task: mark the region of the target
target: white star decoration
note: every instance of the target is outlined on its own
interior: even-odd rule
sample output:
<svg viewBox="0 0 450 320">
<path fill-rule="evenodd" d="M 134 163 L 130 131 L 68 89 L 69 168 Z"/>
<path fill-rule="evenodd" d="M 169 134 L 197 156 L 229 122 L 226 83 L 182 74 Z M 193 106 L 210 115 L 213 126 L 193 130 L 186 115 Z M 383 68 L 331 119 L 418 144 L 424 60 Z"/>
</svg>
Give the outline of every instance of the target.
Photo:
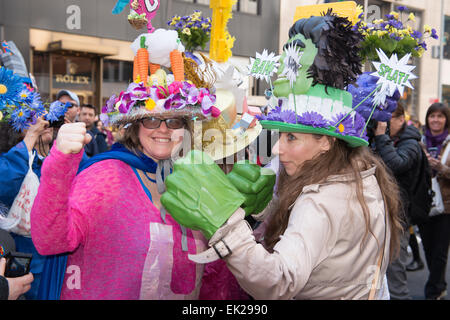
<svg viewBox="0 0 450 320">
<path fill-rule="evenodd" d="M 256 59 L 252 57 L 250 59 L 250 65 L 248 65 L 249 74 L 256 79 L 260 79 L 269 82 L 270 78 L 274 72 L 277 72 L 279 66 L 279 62 L 280 56 L 275 56 L 275 53 L 271 52 L 270 55 L 265 48 L 262 54 L 256 52 Z"/>
<path fill-rule="evenodd" d="M 381 62 L 372 62 L 377 71 L 370 75 L 380 78 L 377 83 L 379 87 L 374 97 L 373 102 L 374 106 L 383 105 L 386 101 L 386 97 L 388 96 L 392 97 L 398 88 L 400 95 L 403 95 L 405 86 L 414 89 L 410 81 L 411 80 L 419 78 L 413 74 L 412 71 L 417 66 L 407 65 L 411 54 L 407 54 L 400 61 L 395 53 L 389 59 L 382 50 L 377 49 L 377 52 Z"/>
<path fill-rule="evenodd" d="M 286 77 L 290 82 L 290 87 L 293 89 L 294 83 L 297 79 L 299 69 L 303 66 L 299 63 L 304 53 L 303 51 L 300 51 L 300 48 L 292 44 L 290 44 L 285 50 L 286 55 L 283 61 L 284 67 L 283 71 L 280 75 L 280 77 Z"/>
</svg>

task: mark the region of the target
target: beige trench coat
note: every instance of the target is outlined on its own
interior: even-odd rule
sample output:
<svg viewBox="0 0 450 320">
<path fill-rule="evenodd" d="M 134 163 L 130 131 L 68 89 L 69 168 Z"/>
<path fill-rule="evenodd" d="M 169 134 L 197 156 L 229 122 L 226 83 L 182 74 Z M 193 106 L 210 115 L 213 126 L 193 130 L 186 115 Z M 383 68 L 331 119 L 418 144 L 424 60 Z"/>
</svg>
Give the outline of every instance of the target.
<svg viewBox="0 0 450 320">
<path fill-rule="evenodd" d="M 345 175 L 329 177 L 326 183 L 306 186 L 292 207 L 287 228 L 274 248 L 274 252 L 270 253 L 260 244 L 256 242 L 253 233 L 245 221 L 241 222 L 223 238 L 233 253 L 225 258 L 226 263 L 244 290 L 257 299 L 367 299 L 383 245 L 386 242 L 379 280 L 377 286 L 376 297 L 380 297 L 382 293 L 386 294 L 387 288 L 383 281 L 388 263 L 390 234 L 389 228 L 385 223 L 385 210 L 381 192 L 375 176 L 375 167 L 362 173 L 365 200 L 370 211 L 370 221 L 371 229 L 377 240 L 369 233 L 366 242 L 362 243 L 365 230 L 365 222 L 360 205 L 356 198 L 355 185 L 350 176 Z M 277 202 L 275 198 L 256 219 L 266 219 L 277 207 Z"/>
</svg>

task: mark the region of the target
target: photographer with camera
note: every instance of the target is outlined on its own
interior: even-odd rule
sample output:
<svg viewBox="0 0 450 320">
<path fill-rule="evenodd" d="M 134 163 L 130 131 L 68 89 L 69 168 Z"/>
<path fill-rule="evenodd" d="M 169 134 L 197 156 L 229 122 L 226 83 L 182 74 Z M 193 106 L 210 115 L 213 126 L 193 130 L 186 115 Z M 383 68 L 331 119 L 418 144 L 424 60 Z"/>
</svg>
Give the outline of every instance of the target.
<svg viewBox="0 0 450 320">
<path fill-rule="evenodd" d="M 0 228 L 11 233 L 18 251 L 24 253 L 32 254 L 31 271 L 34 275 L 34 281 L 30 289 L 25 296 L 29 300 L 40 299 L 56 299 L 60 294 L 54 291 L 54 283 L 60 276 L 54 272 L 57 265 L 65 265 L 66 257 L 61 255 L 57 256 L 43 256 L 38 253 L 31 238 L 31 232 L 30 213 L 40 184 L 41 170 L 44 160 L 48 155 L 58 130 L 66 121 L 67 113 L 73 108 L 70 103 L 63 103 L 55 100 L 50 106 L 47 114 L 33 119 L 28 119 L 28 127 L 20 132 L 16 131 L 15 119 L 10 122 L 0 122 L 0 200 L 6 207 L 5 213 L 0 216 Z M 83 161 L 88 159 L 83 157 Z"/>
<path fill-rule="evenodd" d="M 72 123 L 76 122 L 78 117 L 80 113 L 80 104 L 78 96 L 76 94 L 69 90 L 60 90 L 55 98 L 59 101 L 63 103 L 68 103 L 68 108 L 65 114 L 64 121 L 64 123 Z"/>
<path fill-rule="evenodd" d="M 392 261 L 388 268 L 387 273 L 388 283 L 391 299 L 400 300 L 407 300 L 411 299 L 407 283 L 406 267 L 408 258 L 407 251 L 409 240 L 409 235 L 408 228 L 411 223 L 411 219 L 414 199 L 412 189 L 420 183 L 420 172 L 415 168 L 419 168 L 422 161 L 422 149 L 419 143 L 421 138 L 420 132 L 414 126 L 407 126 L 405 118 L 405 110 L 401 103 L 398 103 L 397 108 L 392 114 L 392 119 L 388 122 L 377 122 L 374 127 L 373 134 L 373 145 L 375 152 L 381 157 L 383 161 L 391 170 L 400 188 L 402 204 L 405 215 L 404 230 L 401 240 L 400 255 L 396 260 Z"/>
<path fill-rule="evenodd" d="M 0 229 L 0 300 L 16 300 L 22 296 L 25 293 L 30 290 L 33 279 L 33 274 L 29 273 L 23 276 L 13 278 L 5 277 L 5 274 L 7 261 L 4 257 L 10 252 L 15 250 L 14 239 L 10 236 L 8 232 Z"/>
<path fill-rule="evenodd" d="M 31 211 L 32 201 L 34 199 L 31 194 L 22 192 L 23 196 L 19 201 L 18 197 L 21 191 L 36 189 L 37 191 L 41 167 L 44 159 L 48 154 L 51 145 L 53 141 L 53 128 L 49 126 L 49 122 L 40 117 L 37 121 L 21 134 L 14 134 L 14 129 L 10 123 L 3 122 L 0 125 L 0 200 L 7 208 L 9 212 L 14 205 L 14 211 Z M 33 244 L 32 239 L 28 236 L 30 225 L 21 219 L 20 222 L 12 221 L 11 214 L 8 213 L 8 217 L 0 219 L 0 228 L 10 232 L 14 240 L 18 251 L 33 254 L 31 269 L 35 277 L 32 287 L 24 296 L 28 299 L 37 299 L 39 287 L 44 264 L 46 257 L 38 254 Z M 26 178 L 32 181 L 24 184 Z M 9 139 L 10 136 L 15 136 L 17 139 Z M 24 204 L 21 209 L 19 202 Z M 21 215 L 14 215 L 20 219 Z"/>
</svg>

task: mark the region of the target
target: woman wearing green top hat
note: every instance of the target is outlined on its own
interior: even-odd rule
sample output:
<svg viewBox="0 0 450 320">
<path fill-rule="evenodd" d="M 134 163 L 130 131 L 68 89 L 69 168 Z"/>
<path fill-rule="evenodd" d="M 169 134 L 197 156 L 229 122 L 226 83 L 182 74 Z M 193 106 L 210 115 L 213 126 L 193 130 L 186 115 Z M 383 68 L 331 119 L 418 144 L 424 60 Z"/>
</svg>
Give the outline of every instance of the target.
<svg viewBox="0 0 450 320">
<path fill-rule="evenodd" d="M 195 152 L 175 164 L 173 173 L 166 181 L 167 191 L 160 200 L 176 220 L 190 228 L 201 230 L 209 240 L 210 249 L 189 258 L 199 264 L 222 258 L 245 290 L 256 299 L 386 299 L 388 295 L 384 274 L 388 265 L 398 247 L 400 229 L 398 188 L 382 162 L 369 151 L 365 129 L 365 121 L 352 108 L 352 96 L 343 89 L 360 74 L 361 65 L 355 49 L 361 36 L 353 31 L 348 20 L 329 12 L 324 16 L 298 20 L 290 31 L 290 36 L 275 85 L 275 94 L 279 99 L 279 105 L 260 120 L 265 129 L 279 130 L 280 138 L 273 151 L 279 158 L 280 164 L 275 195 L 265 210 L 253 217 L 264 222 L 264 238 L 256 242 L 253 232 L 244 219 L 243 200 L 237 184 L 221 177 L 218 167 L 202 153 Z M 260 178 L 257 174 L 252 176 L 243 171 L 241 179 L 250 183 Z M 222 203 L 235 202 L 234 210 L 224 210 Z M 200 191 L 187 193 L 186 188 Z"/>
</svg>

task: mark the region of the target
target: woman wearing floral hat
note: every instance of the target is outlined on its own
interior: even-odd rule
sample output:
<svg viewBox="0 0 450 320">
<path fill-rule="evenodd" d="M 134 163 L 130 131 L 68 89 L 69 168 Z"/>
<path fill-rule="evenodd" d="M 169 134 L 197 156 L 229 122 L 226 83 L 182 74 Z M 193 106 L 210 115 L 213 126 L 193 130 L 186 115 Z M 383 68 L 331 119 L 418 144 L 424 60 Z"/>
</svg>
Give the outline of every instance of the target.
<svg viewBox="0 0 450 320">
<path fill-rule="evenodd" d="M 114 114 L 112 121 L 117 125 L 125 128 L 121 142 L 113 145 L 112 150 L 92 158 L 83 166 L 77 176 L 77 168 L 83 153 L 83 146 L 89 142 L 84 123 L 65 124 L 60 130 L 56 142 L 42 168 L 42 183 L 31 214 L 32 234 L 37 250 L 43 254 L 69 253 L 66 273 L 60 299 L 196 299 L 199 292 L 203 267 L 188 260 L 188 254 L 200 253 L 205 246 L 203 237 L 199 233 L 179 226 L 160 204 L 160 194 L 165 191 L 164 180 L 170 173 L 171 158 L 177 156 L 184 142 L 191 143 L 185 136 L 189 130 L 188 124 L 193 118 L 204 119 L 212 115 L 215 97 L 206 89 L 198 89 L 186 82 L 175 82 L 171 84 L 146 87 L 141 83 L 133 83 L 117 98 L 113 96 L 103 111 Z"/>
<path fill-rule="evenodd" d="M 352 96 L 343 89 L 361 71 L 355 48 L 360 36 L 352 31 L 347 19 L 328 13 L 324 16 L 298 20 L 291 30 L 287 48 L 295 48 L 281 57 L 283 64 L 278 71 L 288 79 L 280 77 L 275 83 L 275 91 L 281 104 L 261 120 L 263 128 L 280 131 L 280 139 L 272 151 L 279 156 L 280 165 L 275 196 L 265 211 L 253 217 L 266 222 L 264 238 L 256 241 L 252 231 L 244 219 L 245 214 L 240 207 L 244 201 L 236 190 L 217 174 L 214 184 L 222 193 L 218 194 L 202 195 L 202 199 L 214 198 L 217 206 L 210 206 L 207 200 L 193 209 L 196 198 L 192 200 L 182 192 L 187 180 L 190 188 L 196 190 L 214 183 L 195 178 L 202 172 L 210 171 L 213 176 L 217 170 L 209 161 L 204 162 L 203 167 L 190 165 L 189 158 L 175 163 L 174 171 L 166 182 L 168 189 L 160 200 L 176 220 L 188 227 L 201 230 L 209 240 L 210 249 L 190 258 L 200 264 L 223 258 L 241 286 L 255 299 L 386 299 L 387 289 L 384 277 L 387 266 L 398 247 L 400 226 L 398 214 L 398 188 L 383 163 L 371 154 L 364 131 L 365 121 L 352 108 Z M 291 77 L 288 69 L 296 65 L 291 61 L 299 61 L 297 70 L 292 70 Z M 326 71 L 342 68 L 337 75 Z M 236 203 L 225 208 L 224 203 Z M 344 39 L 339 34 L 349 36 Z M 200 155 L 193 153 L 194 159 Z"/>
</svg>

